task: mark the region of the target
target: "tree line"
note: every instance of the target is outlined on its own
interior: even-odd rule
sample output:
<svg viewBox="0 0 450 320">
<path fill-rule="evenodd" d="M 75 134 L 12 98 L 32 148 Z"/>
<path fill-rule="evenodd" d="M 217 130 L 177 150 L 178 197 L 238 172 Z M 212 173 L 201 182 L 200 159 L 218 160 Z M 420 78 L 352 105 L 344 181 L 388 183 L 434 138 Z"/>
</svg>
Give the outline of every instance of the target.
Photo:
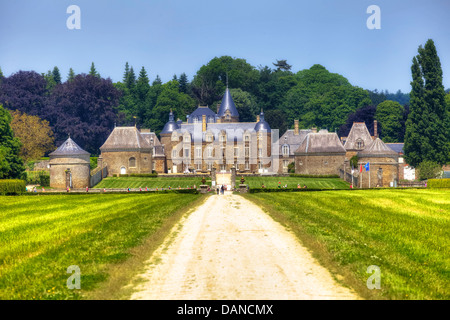
<svg viewBox="0 0 450 320">
<path fill-rule="evenodd" d="M 86 150 L 97 155 L 100 147 L 115 125 L 136 125 L 140 127 L 150 128 L 158 134 L 168 119 L 170 108 L 174 111 L 176 117 L 182 120 L 199 105 L 207 105 L 215 112 L 227 85 L 229 87 L 242 121 L 256 121 L 256 116 L 262 109 L 270 126 L 280 130 L 280 134 L 293 127 L 294 119 L 298 119 L 302 128 L 318 127 L 338 132 L 341 136 L 347 135 L 354 121 L 364 121 L 373 133 L 373 119 L 378 120 L 380 137 L 386 142 L 405 142 L 408 153 L 414 154 L 412 145 L 425 144 L 425 140 L 415 144 L 407 144 L 413 139 L 419 140 L 414 133 L 428 125 L 438 125 L 438 117 L 447 121 L 449 95 L 445 96 L 441 78 L 428 76 L 430 68 L 423 57 L 419 59 L 424 65 L 420 74 L 413 70 L 412 95 L 399 91 L 395 93 L 372 91 L 353 85 L 344 76 L 328 71 L 324 66 L 316 64 L 309 68 L 294 73 L 286 60 L 278 60 L 271 66 L 252 66 L 244 59 L 221 56 L 212 59 L 198 70 L 190 81 L 184 72 L 163 83 L 157 74 L 151 82 L 148 71 L 142 66 L 138 73 L 126 62 L 122 80 L 114 83 L 111 79 L 102 77 L 92 62 L 89 73 L 76 74 L 71 68 L 64 82 L 57 66 L 43 75 L 33 71 L 20 71 L 7 77 L 0 72 L 0 103 L 6 109 L 45 120 L 53 132 L 56 145 L 62 143 L 69 134 Z M 416 110 L 422 110 L 426 102 L 431 104 L 427 112 L 437 113 L 418 128 L 413 129 L 419 120 Z M 435 133 L 449 139 L 444 127 L 436 128 Z M 420 163 L 420 158 L 411 156 L 410 163 Z M 444 156 L 435 156 L 441 163 L 449 160 Z M 433 148 L 442 147 L 447 141 L 433 144 Z M 417 85 L 421 76 L 429 84 Z M 431 85 L 435 86 L 440 82 L 441 89 L 430 89 Z M 415 153 L 430 153 L 426 148 Z M 435 46 L 430 39 L 426 47 Z M 431 50 L 420 49 L 422 55 Z"/>
</svg>

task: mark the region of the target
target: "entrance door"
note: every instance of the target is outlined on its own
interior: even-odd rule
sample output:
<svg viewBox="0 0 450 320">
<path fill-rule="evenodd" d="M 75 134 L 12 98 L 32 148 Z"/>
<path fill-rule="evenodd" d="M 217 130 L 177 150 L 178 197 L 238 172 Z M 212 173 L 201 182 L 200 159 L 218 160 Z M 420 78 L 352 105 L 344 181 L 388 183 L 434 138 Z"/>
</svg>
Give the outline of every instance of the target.
<svg viewBox="0 0 450 320">
<path fill-rule="evenodd" d="M 121 167 L 120 172 L 120 174 L 126 174 L 126 168 L 125 167 Z"/>
<path fill-rule="evenodd" d="M 177 166 L 175 165 L 173 165 L 172 173 L 177 173 Z"/>
</svg>

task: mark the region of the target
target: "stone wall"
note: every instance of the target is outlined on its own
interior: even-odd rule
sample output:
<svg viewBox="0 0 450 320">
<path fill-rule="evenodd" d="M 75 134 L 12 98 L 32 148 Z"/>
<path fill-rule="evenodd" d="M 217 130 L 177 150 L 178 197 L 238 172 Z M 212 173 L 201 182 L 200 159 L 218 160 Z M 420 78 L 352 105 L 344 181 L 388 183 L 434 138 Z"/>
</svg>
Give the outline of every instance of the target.
<svg viewBox="0 0 450 320">
<path fill-rule="evenodd" d="M 103 167 L 103 169 L 102 169 L 98 167 L 91 172 L 89 187 L 93 187 L 99 183 L 103 178 L 107 177 L 108 174 L 107 167 Z"/>
<path fill-rule="evenodd" d="M 359 182 L 358 187 L 361 187 L 361 180 L 362 182 L 362 188 L 389 187 L 390 187 L 391 181 L 394 185 L 398 183 L 399 176 L 398 172 L 399 166 L 396 158 L 390 157 L 360 157 L 358 164 L 358 169 L 361 164 L 363 165 L 363 171 L 359 176 L 360 181 Z M 368 162 L 370 162 L 370 171 L 366 172 L 364 166 Z M 369 174 L 370 176 L 370 186 L 369 183 Z"/>
<path fill-rule="evenodd" d="M 316 175 L 334 175 L 339 174 L 339 169 L 344 162 L 345 158 L 345 153 L 331 153 L 327 154 L 311 154 L 295 155 L 295 173 L 299 174 Z"/>
<path fill-rule="evenodd" d="M 67 187 L 66 182 L 66 171 L 70 170 L 72 177 L 72 188 L 78 189 L 85 188 L 90 185 L 90 166 L 89 155 L 84 156 L 79 156 L 71 158 L 61 158 L 55 157 L 50 160 L 50 187 L 55 188 L 65 189 Z"/>
<path fill-rule="evenodd" d="M 103 163 L 108 167 L 108 176 L 112 176 L 115 174 L 121 174 L 121 168 L 124 167 L 125 169 L 126 174 L 152 173 L 152 156 L 151 151 L 146 152 L 132 151 L 106 151 L 101 154 L 103 159 Z M 130 162 L 129 160 L 132 156 L 136 159 L 134 167 L 130 167 Z"/>
</svg>

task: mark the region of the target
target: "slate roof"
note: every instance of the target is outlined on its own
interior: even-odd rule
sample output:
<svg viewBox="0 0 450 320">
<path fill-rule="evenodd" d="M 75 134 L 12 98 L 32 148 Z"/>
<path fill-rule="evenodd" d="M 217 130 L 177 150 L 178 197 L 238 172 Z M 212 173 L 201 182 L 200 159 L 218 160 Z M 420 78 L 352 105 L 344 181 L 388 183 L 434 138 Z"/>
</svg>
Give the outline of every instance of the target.
<svg viewBox="0 0 450 320">
<path fill-rule="evenodd" d="M 365 123 L 363 122 L 354 122 L 344 145 L 345 150 L 358 150 L 356 146 L 358 145 L 356 143 L 358 139 L 362 139 L 364 143 L 364 148 L 367 148 L 373 141 Z"/>
<path fill-rule="evenodd" d="M 306 137 L 303 141 L 300 146 L 295 152 L 295 154 L 303 154 L 326 153 L 345 153 L 346 151 L 336 133 L 321 132 L 317 133 L 308 133 Z"/>
<path fill-rule="evenodd" d="M 149 142 L 144 138 L 136 127 L 115 127 L 105 142 L 100 148 L 101 151 L 115 151 L 126 150 L 124 151 L 133 150 L 138 150 L 147 151 L 153 149 Z"/>
<path fill-rule="evenodd" d="M 398 153 L 404 153 L 403 151 L 404 143 L 385 143 L 389 148 Z"/>
<path fill-rule="evenodd" d="M 306 138 L 307 134 L 311 132 L 311 130 L 309 129 L 305 129 L 299 130 L 299 134 L 295 135 L 293 129 L 288 129 L 282 136 L 279 140 L 280 155 L 282 155 L 282 148 L 285 144 L 289 145 L 289 155 L 293 156 L 295 151 L 299 148 L 301 144 L 304 140 Z"/>
<path fill-rule="evenodd" d="M 174 131 L 180 135 L 182 135 L 188 132 L 194 140 L 199 139 L 198 134 L 201 134 L 202 140 L 206 140 L 206 134 L 211 131 L 217 139 L 218 132 L 224 131 L 232 134 L 236 132 L 238 136 L 242 133 L 242 134 L 248 131 L 249 133 L 255 132 L 255 122 L 237 122 L 235 123 L 207 123 L 207 127 L 205 132 L 202 131 L 202 123 L 196 123 L 198 124 L 191 123 L 183 123 L 180 128 Z M 240 138 L 237 139 L 240 140 Z"/>
<path fill-rule="evenodd" d="M 380 138 L 376 138 L 371 145 L 367 147 L 363 150 L 359 152 L 358 151 L 358 155 L 362 157 L 369 156 L 393 156 L 398 155 L 398 153 L 388 147 Z"/>
<path fill-rule="evenodd" d="M 188 119 L 188 123 L 194 123 L 194 118 L 198 118 L 196 119 L 200 122 L 202 122 L 202 116 L 205 115 L 206 115 L 207 119 L 206 120 L 208 123 L 210 116 L 214 122 L 216 118 L 216 114 L 208 107 L 204 106 L 200 106 L 190 114 Z"/>
<path fill-rule="evenodd" d="M 169 120 L 165 125 L 163 129 L 160 133 L 161 134 L 166 134 L 171 133 L 175 130 L 179 129 L 179 126 L 176 121 L 175 123 L 174 116 L 172 110 L 171 110 L 169 114 Z"/>
<path fill-rule="evenodd" d="M 84 150 L 80 147 L 69 137 L 66 141 L 59 146 L 56 150 L 49 154 L 49 156 L 65 156 L 84 155 L 91 155 L 86 151 Z"/>
<path fill-rule="evenodd" d="M 239 115 L 237 109 L 231 96 L 230 92 L 228 88 L 227 87 L 221 103 L 218 114 L 216 114 L 220 117 L 225 116 L 225 115 L 226 110 L 230 110 L 231 116 L 235 117 L 239 117 Z"/>
<path fill-rule="evenodd" d="M 271 130 L 269 124 L 265 121 L 264 116 L 263 110 L 262 112 L 261 110 L 260 116 L 260 120 L 255 126 L 255 131 L 267 130 L 265 131 L 270 132 L 271 132 Z"/>
<path fill-rule="evenodd" d="M 161 145 L 160 141 L 154 132 L 142 132 L 142 129 L 140 133 L 140 135 L 152 146 L 154 146 Z M 153 143 L 152 141 L 153 138 Z"/>
</svg>

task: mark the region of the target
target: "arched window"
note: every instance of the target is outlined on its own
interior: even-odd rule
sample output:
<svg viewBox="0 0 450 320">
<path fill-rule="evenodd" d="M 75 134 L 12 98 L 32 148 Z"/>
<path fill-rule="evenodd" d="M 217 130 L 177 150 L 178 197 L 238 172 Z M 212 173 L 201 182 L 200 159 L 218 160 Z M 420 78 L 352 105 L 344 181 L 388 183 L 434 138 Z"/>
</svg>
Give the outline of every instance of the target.
<svg viewBox="0 0 450 320">
<path fill-rule="evenodd" d="M 129 167 L 136 167 L 136 158 L 134 157 L 130 157 L 129 160 Z"/>
</svg>

